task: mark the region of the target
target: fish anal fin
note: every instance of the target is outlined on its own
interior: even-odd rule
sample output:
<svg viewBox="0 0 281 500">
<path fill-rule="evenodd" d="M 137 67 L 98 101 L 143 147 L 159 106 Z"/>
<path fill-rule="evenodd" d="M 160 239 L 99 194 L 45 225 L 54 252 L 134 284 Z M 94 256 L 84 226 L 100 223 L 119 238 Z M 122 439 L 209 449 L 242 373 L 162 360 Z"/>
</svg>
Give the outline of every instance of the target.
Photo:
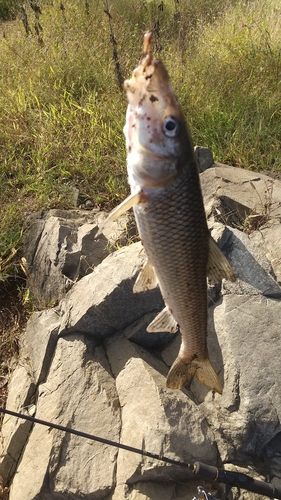
<svg viewBox="0 0 281 500">
<path fill-rule="evenodd" d="M 126 199 L 113 209 L 105 220 L 101 225 L 95 237 L 96 238 L 101 234 L 106 226 L 111 222 L 112 222 L 118 218 L 134 206 L 145 201 L 144 195 L 141 190 L 137 193 L 129 195 Z"/>
<path fill-rule="evenodd" d="M 154 268 L 149 261 L 148 259 L 140 271 L 133 288 L 133 293 L 138 293 L 143 291 L 150 290 L 154 288 L 158 285 L 158 281 Z"/>
<path fill-rule="evenodd" d="M 163 332 L 176 333 L 178 329 L 178 327 L 177 323 L 167 306 L 154 318 L 154 320 L 148 325 L 147 330 L 150 334 L 151 333 Z"/>
<path fill-rule="evenodd" d="M 209 280 L 213 283 L 219 282 L 223 278 L 233 282 L 236 280 L 233 270 L 227 259 L 218 246 L 214 239 L 210 235 L 209 242 L 209 254 L 207 266 L 207 276 Z"/>
<path fill-rule="evenodd" d="M 203 384 L 222 395 L 222 387 L 217 375 L 214 370 L 208 358 L 203 360 L 195 360 L 197 362 L 185 363 L 181 358 L 177 357 L 170 370 L 167 379 L 166 386 L 171 389 L 181 389 L 194 376 Z"/>
</svg>

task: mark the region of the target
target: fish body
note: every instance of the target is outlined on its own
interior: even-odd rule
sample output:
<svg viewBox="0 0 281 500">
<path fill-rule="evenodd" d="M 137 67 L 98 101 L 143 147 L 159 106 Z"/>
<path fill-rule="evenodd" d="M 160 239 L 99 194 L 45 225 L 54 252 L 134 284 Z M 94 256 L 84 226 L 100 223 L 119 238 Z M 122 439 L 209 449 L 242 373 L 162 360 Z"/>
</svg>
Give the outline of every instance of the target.
<svg viewBox="0 0 281 500">
<path fill-rule="evenodd" d="M 167 386 L 171 388 L 180 388 L 195 374 L 214 389 L 221 393 L 221 387 L 214 372 L 209 365 L 207 347 L 207 286 L 206 277 L 208 257 L 208 245 L 209 235 L 206 222 L 197 172 L 197 168 L 191 149 L 190 160 L 178 177 L 168 185 L 148 191 L 144 187 L 143 191 L 149 200 L 134 207 L 135 216 L 140 236 L 148 259 L 154 268 L 162 295 L 169 312 L 175 320 L 180 329 L 181 335 L 181 345 L 179 354 L 177 359 L 168 375 Z M 210 382 L 203 376 L 202 371 L 206 367 L 210 368 L 212 377 Z M 165 329 L 165 323 L 162 328 Z"/>
<path fill-rule="evenodd" d="M 145 37 L 145 57 L 134 71 L 131 79 L 124 84 L 129 102 L 124 130 L 126 140 L 128 177 L 132 195 L 117 209 L 116 213 L 133 206 L 137 225 L 147 258 L 147 263 L 140 273 L 133 291 L 141 291 L 159 285 L 165 304 L 165 308 L 148 327 L 148 331 L 168 331 L 175 332 L 179 326 L 181 337 L 181 344 L 179 353 L 169 372 L 167 379 L 167 388 L 178 389 L 185 385 L 194 375 L 204 384 L 220 393 L 222 392 L 221 384 L 209 360 L 207 345 L 207 274 L 217 281 L 223 276 L 235 280 L 232 269 L 212 238 L 208 230 L 201 191 L 198 167 L 190 134 L 181 108 L 170 85 L 167 71 L 162 61 L 153 58 L 150 53 L 148 34 Z"/>
</svg>

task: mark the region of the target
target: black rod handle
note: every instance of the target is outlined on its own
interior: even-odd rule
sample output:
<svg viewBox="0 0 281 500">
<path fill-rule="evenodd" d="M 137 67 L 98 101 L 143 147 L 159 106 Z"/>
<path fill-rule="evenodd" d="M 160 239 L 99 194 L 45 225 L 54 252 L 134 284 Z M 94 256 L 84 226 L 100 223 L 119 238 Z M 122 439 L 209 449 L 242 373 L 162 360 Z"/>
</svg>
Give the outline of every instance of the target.
<svg viewBox="0 0 281 500">
<path fill-rule="evenodd" d="M 217 480 L 219 471 L 216 467 L 205 464 L 197 460 L 194 464 L 194 472 L 195 474 L 200 476 L 204 479 L 206 480 L 213 481 L 212 482 Z"/>
<path fill-rule="evenodd" d="M 220 469 L 197 461 L 194 465 L 194 473 L 199 475 L 203 478 L 210 481 L 216 481 L 224 483 L 244 489 L 258 494 L 277 499 L 281 500 L 281 490 L 273 485 L 272 483 L 263 482 L 263 481 L 256 480 L 242 473 L 229 471 Z"/>
</svg>

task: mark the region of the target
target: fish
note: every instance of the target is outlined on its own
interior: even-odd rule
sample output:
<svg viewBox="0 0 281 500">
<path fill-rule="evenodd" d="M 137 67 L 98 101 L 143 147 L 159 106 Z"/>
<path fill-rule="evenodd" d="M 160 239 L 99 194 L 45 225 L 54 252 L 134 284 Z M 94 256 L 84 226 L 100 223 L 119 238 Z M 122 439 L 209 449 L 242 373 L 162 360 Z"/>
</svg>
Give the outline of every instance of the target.
<svg viewBox="0 0 281 500">
<path fill-rule="evenodd" d="M 235 281 L 235 275 L 228 261 L 210 234 L 207 224 L 200 183 L 199 170 L 189 129 L 181 107 L 171 87 L 168 72 L 162 60 L 153 57 L 151 52 L 152 36 L 150 31 L 144 35 L 143 56 L 139 64 L 133 72 L 132 77 L 124 82 L 124 87 L 127 93 L 128 103 L 124 132 L 126 143 L 128 179 L 131 190 L 130 196 L 111 212 L 107 220 L 114 220 L 129 209 L 133 208 L 138 230 L 147 259 L 135 283 L 133 292 L 140 292 L 159 286 L 166 307 L 161 311 L 147 328 L 150 333 L 167 331 L 174 333 L 180 330 L 181 342 L 179 353 L 168 373 L 166 386 L 171 389 L 182 389 L 194 376 L 210 389 L 222 394 L 222 385 L 210 361 L 207 346 L 207 277 L 215 282 L 225 279 Z"/>
</svg>

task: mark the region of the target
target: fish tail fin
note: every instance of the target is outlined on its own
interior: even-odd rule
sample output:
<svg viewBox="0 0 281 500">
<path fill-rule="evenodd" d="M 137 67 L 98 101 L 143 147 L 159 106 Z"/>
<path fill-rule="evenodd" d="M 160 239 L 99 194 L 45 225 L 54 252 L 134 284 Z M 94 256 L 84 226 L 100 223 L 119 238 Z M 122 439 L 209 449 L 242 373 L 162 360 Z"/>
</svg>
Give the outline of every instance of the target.
<svg viewBox="0 0 281 500">
<path fill-rule="evenodd" d="M 166 386 L 171 389 L 181 389 L 194 375 L 202 383 L 211 389 L 214 390 L 220 394 L 222 394 L 222 387 L 217 375 L 214 370 L 208 358 L 203 360 L 195 360 L 197 362 L 185 363 L 181 358 L 177 357 L 170 370 L 167 379 Z"/>
</svg>

